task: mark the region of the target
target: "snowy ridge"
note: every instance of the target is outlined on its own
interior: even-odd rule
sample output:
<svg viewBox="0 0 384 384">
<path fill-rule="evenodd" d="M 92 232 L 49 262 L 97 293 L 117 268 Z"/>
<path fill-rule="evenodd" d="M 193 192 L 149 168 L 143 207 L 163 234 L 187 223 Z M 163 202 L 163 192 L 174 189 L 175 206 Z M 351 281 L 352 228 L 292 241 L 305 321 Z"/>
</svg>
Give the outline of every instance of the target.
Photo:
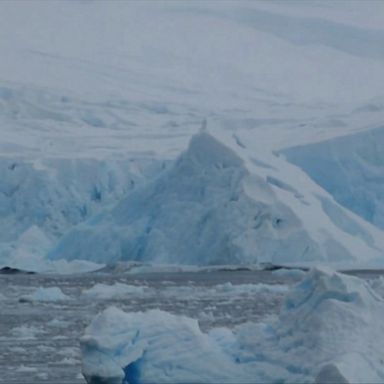
<svg viewBox="0 0 384 384">
<path fill-rule="evenodd" d="M 83 373 L 89 383 L 102 379 L 112 383 L 122 383 L 124 379 L 131 384 L 150 382 L 194 382 L 198 383 L 233 382 L 305 382 L 312 382 L 331 383 L 336 379 L 341 383 L 369 382 L 376 383 L 383 382 L 384 372 L 380 358 L 384 351 L 380 336 L 384 330 L 380 317 L 384 314 L 384 301 L 362 280 L 326 270 L 314 269 L 288 293 L 278 319 L 270 324 L 243 324 L 232 331 L 224 328 L 213 329 L 208 333 L 203 333 L 195 320 L 156 310 L 136 313 L 126 313 L 116 308 L 109 308 L 96 317 L 86 330 L 81 342 L 83 358 Z"/>
<path fill-rule="evenodd" d="M 259 262 L 288 263 L 324 262 L 354 264 L 380 261 L 384 248 L 381 232 L 360 219 L 353 216 L 335 202 L 332 214 L 324 210 L 318 198 L 332 199 L 297 168 L 274 156 L 262 156 L 269 164 L 262 166 L 252 161 L 255 152 L 239 144 L 240 136 L 211 134 L 202 131 L 191 139 L 188 150 L 183 153 L 171 168 L 164 172 L 155 180 L 143 186 L 123 199 L 112 209 L 76 227 L 63 237 L 49 255 L 51 259 L 65 258 L 70 260 L 78 258 L 101 263 L 128 260 L 163 263 L 198 264 L 251 264 Z M 289 185 L 290 178 L 300 185 L 300 189 Z"/>
</svg>

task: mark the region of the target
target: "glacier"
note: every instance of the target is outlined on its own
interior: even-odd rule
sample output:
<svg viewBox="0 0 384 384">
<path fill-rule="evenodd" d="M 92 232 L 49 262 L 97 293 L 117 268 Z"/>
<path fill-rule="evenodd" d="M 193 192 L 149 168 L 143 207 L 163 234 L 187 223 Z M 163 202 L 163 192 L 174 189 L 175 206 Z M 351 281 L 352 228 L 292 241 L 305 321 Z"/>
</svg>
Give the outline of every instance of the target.
<svg viewBox="0 0 384 384">
<path fill-rule="evenodd" d="M 382 328 L 384 283 L 381 276 L 384 265 L 384 94 L 382 85 L 384 81 L 384 2 L 280 1 L 192 1 L 98 1 L 22 0 L 0 2 L 0 267 L 9 266 L 0 277 L 3 333 L 0 341 L 7 353 L 0 354 L 3 381 L 53 382 L 127 384 L 160 382 L 377 383 L 384 382 Z M 332 271 L 328 267 L 360 276 L 365 280 Z M 80 346 L 82 351 L 82 375 L 80 371 Z M 80 340 L 84 325 L 91 322 Z"/>
<path fill-rule="evenodd" d="M 139 3 L 113 4 L 101 2 L 45 2 L 37 1 L 23 2 L 23 7 L 8 1 L 0 6 L 0 54 L 7 59 L 0 62 L 0 264 L 35 270 L 64 271 L 96 268 L 96 264 L 70 263 L 77 258 L 104 264 L 123 259 L 191 264 L 275 262 L 294 263 L 328 262 L 379 266 L 383 250 L 383 231 L 381 129 L 384 116 L 382 84 L 382 4 L 371 1 L 365 8 L 354 4 L 287 3 L 230 1 L 218 8 L 216 2 Z M 162 207 L 154 211 L 154 217 L 144 217 L 151 207 L 143 203 L 142 217 L 121 218 L 128 202 L 139 202 L 139 194 L 163 183 L 172 191 L 172 177 L 176 177 L 179 158 L 204 117 L 214 141 L 227 146 L 244 164 L 224 170 L 223 179 L 232 178 L 231 194 L 239 194 L 239 201 L 224 206 L 229 197 L 223 192 L 203 197 L 201 201 L 178 201 L 183 207 Z M 195 215 L 186 221 L 171 216 L 171 210 L 188 209 L 187 204 L 199 208 Z M 196 181 L 218 192 L 219 170 Z M 255 238 L 251 212 L 260 212 L 261 227 Z M 94 256 L 77 234 L 90 239 L 96 236 Z M 194 232 L 190 239 L 182 240 L 188 224 Z M 217 231 L 223 235 L 212 243 L 212 235 Z M 216 198 L 218 202 L 208 214 L 208 207 Z M 200 188 L 185 181 L 185 188 Z M 243 223 L 240 218 L 241 209 L 246 210 Z M 96 249 L 96 244 L 106 247 L 106 252 Z M 77 242 L 71 246 L 65 243 L 71 238 Z M 171 197 L 164 197 L 167 204 L 172 204 Z M 198 236 L 203 227 L 206 235 Z"/>
<path fill-rule="evenodd" d="M 252 162 L 254 151 L 239 144 L 239 136 L 219 136 L 203 130 L 191 138 L 188 149 L 166 170 L 155 179 L 130 193 L 112 208 L 93 217 L 70 230 L 49 253 L 49 259 L 84 259 L 99 263 L 114 262 L 125 260 L 171 264 L 205 265 L 210 264 L 255 264 L 263 262 L 304 264 L 310 262 L 352 264 L 380 262 L 383 257 L 383 239 L 380 231 L 351 214 L 338 204 L 319 187 L 313 192 L 291 186 L 292 174 L 307 188 L 308 183 L 312 187 L 310 178 L 303 174 L 295 175 L 300 171 L 278 158 L 270 160 L 270 168 Z M 321 201 L 330 201 L 334 208 L 326 211 Z M 281 172 L 283 162 L 285 177 Z"/>
<path fill-rule="evenodd" d="M 313 269 L 287 293 L 278 318 L 268 323 L 246 323 L 232 329 L 216 328 L 202 333 L 196 320 L 154 309 L 148 312 L 126 313 L 115 307 L 110 307 L 94 318 L 81 339 L 83 374 L 89 384 L 100 382 L 121 384 L 126 383 L 135 384 L 153 382 L 207 383 L 228 382 L 302 382 L 333 383 L 335 379 L 341 383 L 369 382 L 380 383 L 384 376 L 384 370 L 380 357 L 384 351 L 384 345 L 380 336 L 383 331 L 382 318 L 384 310 L 383 298 L 366 282 L 356 277 L 349 276 L 326 269 Z"/>
</svg>

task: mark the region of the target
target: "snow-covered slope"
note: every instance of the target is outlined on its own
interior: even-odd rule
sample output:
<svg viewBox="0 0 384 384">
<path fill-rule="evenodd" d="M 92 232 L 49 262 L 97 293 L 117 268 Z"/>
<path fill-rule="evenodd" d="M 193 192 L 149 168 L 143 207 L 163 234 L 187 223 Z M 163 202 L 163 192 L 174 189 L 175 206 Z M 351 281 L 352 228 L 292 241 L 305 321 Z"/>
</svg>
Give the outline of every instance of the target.
<svg viewBox="0 0 384 384">
<path fill-rule="evenodd" d="M 6 59 L 0 62 L 0 73 L 3 81 L 71 91 L 82 95 L 91 93 L 96 98 L 124 95 L 127 99 L 135 101 L 161 97 L 163 103 L 174 101 L 202 106 L 224 108 L 249 107 L 257 97 L 280 95 L 291 101 L 357 101 L 363 101 L 382 93 L 380 82 L 383 78 L 382 60 L 384 56 L 381 42 L 383 38 L 382 20 L 383 6 L 378 2 L 369 2 L 369 6 L 311 2 L 304 6 L 299 2 L 271 4 L 267 2 L 231 1 L 218 5 L 216 1 L 140 2 L 117 3 L 94 1 L 63 2 L 59 1 L 39 1 L 2 2 L 0 16 L 1 52 Z"/>
<path fill-rule="evenodd" d="M 384 344 L 382 340 L 384 305 L 383 300 L 365 281 L 326 270 L 314 269 L 288 293 L 278 318 L 266 324 L 243 324 L 232 330 L 223 328 L 213 329 L 206 333 L 201 332 L 197 321 L 189 318 L 177 316 L 157 310 L 141 313 L 126 313 L 116 308 L 109 308 L 96 317 L 87 329 L 81 341 L 83 360 L 83 373 L 90 384 L 103 379 L 113 383 L 122 383 L 124 379 L 133 384 L 157 382 L 231 383 L 235 382 L 248 383 L 300 382 L 305 383 L 382 383 L 384 376 L 384 371 L 381 357 L 384 352 Z"/>
<path fill-rule="evenodd" d="M 14 156 L 23 153 L 37 157 L 107 157 L 113 154 L 123 155 L 143 152 L 175 157 L 185 147 L 199 120 L 207 116 L 221 126 L 251 129 L 266 134 L 264 141 L 275 147 L 301 144 L 325 137 L 371 127 L 383 119 L 383 108 L 372 114 L 350 115 L 356 109 L 377 104 L 383 94 L 381 84 L 384 77 L 382 46 L 383 5 L 378 2 L 369 2 L 369 6 L 361 7 L 358 3 L 302 2 L 269 2 L 229 1 L 218 5 L 217 1 L 139 2 L 123 2 L 79 1 L 71 2 L 30 0 L 0 3 L 0 53 L 3 58 L 0 62 L 0 118 L 1 130 L 0 153 Z"/>
<path fill-rule="evenodd" d="M 281 169 L 274 171 L 272 163 L 262 165 L 252 162 L 254 152 L 243 147 L 238 136 L 220 138 L 203 131 L 191 138 L 188 150 L 184 152 L 170 169 L 164 172 L 154 181 L 144 185 L 123 199 L 112 209 L 95 217 L 76 227 L 63 237 L 49 255 L 51 259 L 85 259 L 101 263 L 130 260 L 180 264 L 238 264 L 264 262 L 285 263 L 327 262 L 368 263 L 381 256 L 384 262 L 384 246 L 380 231 L 349 214 L 320 189 L 314 193 L 310 191 L 311 181 L 292 166 L 286 164 L 284 177 L 280 178 Z M 329 210 L 323 210 L 323 201 L 328 202 Z M 289 180 L 295 180 L 295 187 L 288 184 Z"/>
</svg>

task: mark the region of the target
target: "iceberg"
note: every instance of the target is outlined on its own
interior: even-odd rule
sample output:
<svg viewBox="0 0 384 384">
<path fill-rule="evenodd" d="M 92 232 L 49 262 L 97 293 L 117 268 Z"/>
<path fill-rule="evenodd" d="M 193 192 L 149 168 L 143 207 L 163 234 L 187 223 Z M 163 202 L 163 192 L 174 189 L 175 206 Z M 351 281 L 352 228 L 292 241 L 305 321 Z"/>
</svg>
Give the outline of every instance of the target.
<svg viewBox="0 0 384 384">
<path fill-rule="evenodd" d="M 142 295 L 146 293 L 149 289 L 145 286 L 141 286 L 129 285 L 121 283 L 116 283 L 112 285 L 108 285 L 99 283 L 92 287 L 83 291 L 81 295 L 83 299 L 96 300 L 109 300 L 113 298 L 118 299 L 124 297 L 128 297 L 132 295 Z"/>
<path fill-rule="evenodd" d="M 95 319 L 87 329 L 81 340 L 81 346 L 83 357 L 83 374 L 88 383 L 104 382 L 109 384 L 126 382 L 132 384 L 144 382 L 168 383 L 215 382 L 231 382 L 236 376 L 237 372 L 235 363 L 208 335 L 201 332 L 196 320 L 181 316 L 177 316 L 158 310 L 153 310 L 143 313 L 125 313 L 114 306 L 106 310 Z"/>
<path fill-rule="evenodd" d="M 384 246 L 381 231 L 370 228 L 368 223 L 353 217 L 335 202 L 335 215 L 325 211 L 319 201 L 322 190 L 297 168 L 280 159 L 274 160 L 282 170 L 273 173 L 273 169 L 262 168 L 252 162 L 253 151 L 237 144 L 238 139 L 203 130 L 191 138 L 188 149 L 166 170 L 155 179 L 135 189 L 113 207 L 95 216 L 75 227 L 62 237 L 48 254 L 49 259 L 84 259 L 99 263 L 111 263 L 128 260 L 161 264 L 216 265 L 224 264 L 287 263 L 301 264 L 317 262 L 330 263 L 356 263 L 382 258 Z M 299 192 L 284 180 L 284 174 L 293 179 L 310 184 Z M 333 217 L 338 214 L 343 217 L 342 224 Z M 312 193 L 312 188 L 317 188 L 316 193 Z M 356 236 L 356 231 L 362 235 Z"/>
<path fill-rule="evenodd" d="M 49 288 L 42 287 L 38 287 L 32 294 L 28 295 L 21 296 L 19 299 L 20 302 L 55 302 L 68 300 L 72 299 L 69 296 L 65 295 L 59 287 L 47 287 Z"/>
<path fill-rule="evenodd" d="M 366 383 L 379 383 L 383 381 L 384 367 L 381 358 L 384 352 L 384 344 L 381 337 L 384 327 L 381 321 L 384 311 L 384 302 L 366 281 L 325 269 L 313 269 L 287 295 L 277 319 L 269 323 L 244 324 L 233 329 L 217 328 L 205 333 L 201 331 L 196 320 L 158 310 L 134 313 L 126 313 L 115 307 L 109 308 L 97 316 L 87 328 L 81 342 L 83 365 L 83 374 L 89 384 L 99 383 L 136 384 L 152 382 L 163 383 L 218 383 L 290 382 L 317 383 Z"/>
</svg>

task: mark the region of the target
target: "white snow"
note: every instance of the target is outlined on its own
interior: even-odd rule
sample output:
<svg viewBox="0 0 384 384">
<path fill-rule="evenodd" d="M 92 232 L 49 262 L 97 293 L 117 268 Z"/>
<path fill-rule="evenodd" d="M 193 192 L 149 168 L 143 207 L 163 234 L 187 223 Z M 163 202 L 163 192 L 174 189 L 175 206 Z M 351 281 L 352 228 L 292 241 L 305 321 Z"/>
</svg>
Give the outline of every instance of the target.
<svg viewBox="0 0 384 384">
<path fill-rule="evenodd" d="M 196 320 L 157 310 L 134 313 L 126 313 L 114 307 L 107 309 L 95 318 L 86 330 L 81 342 L 83 361 L 83 374 L 88 379 L 108 379 L 119 384 L 124 379 L 133 384 L 148 382 L 250 382 L 314 382 L 331 383 L 336 377 L 338 382 L 352 383 L 361 382 L 381 383 L 384 376 L 384 369 L 380 358 L 384 351 L 384 345 L 382 341 L 383 325 L 381 319 L 384 314 L 384 302 L 363 280 L 323 269 L 316 269 L 309 272 L 305 279 L 288 293 L 278 318 L 268 324 L 261 323 L 240 325 L 233 330 L 223 328 L 213 329 L 207 333 L 201 331 Z"/>
<path fill-rule="evenodd" d="M 109 379 L 115 378 L 116 383 L 120 383 L 124 377 L 123 370 L 126 366 L 126 381 L 133 383 L 138 382 L 136 375 L 140 375 L 142 382 L 206 382 L 214 380 L 218 382 L 225 382 L 229 375 L 234 376 L 234 364 L 228 356 L 204 334 L 200 330 L 196 320 L 180 316 L 174 316 L 158 310 L 153 310 L 146 313 L 129 314 L 112 307 L 96 318 L 87 329 L 86 334 L 81 340 L 83 359 L 83 374 L 88 380 L 92 377 L 97 377 Z M 141 367 L 129 364 L 142 359 L 145 354 L 144 362 L 140 363 Z M 118 342 L 122 347 L 116 355 L 115 348 Z"/>
<path fill-rule="evenodd" d="M 276 94 L 290 95 L 292 100 L 308 101 L 353 100 L 364 100 L 382 92 L 379 84 L 383 74 L 381 63 L 383 52 L 380 42 L 382 35 L 382 7 L 377 5 L 362 7 L 358 4 L 339 6 L 319 6 L 317 2 L 311 2 L 305 7 L 242 1 L 230 2 L 219 7 L 215 1 L 166 3 L 150 2 L 129 2 L 125 5 L 96 2 L 63 3 L 55 0 L 48 5 L 43 1 L 24 1 L 21 5 L 5 2 L 2 6 L 0 23 L 2 39 L 0 49 L 7 59 L 2 61 L 0 69 L 4 80 L 52 89 L 68 90 L 80 94 L 89 93 L 95 98 L 106 95 L 148 102 L 162 95 L 165 102 L 177 100 L 202 105 L 251 105 L 251 99 L 272 97 Z M 373 29 L 371 19 L 376 19 L 377 28 Z M 39 109 L 39 116 L 46 111 Z M 57 31 L 53 39 L 51 31 Z"/>
<path fill-rule="evenodd" d="M 56 318 L 47 323 L 50 326 L 58 328 L 67 328 L 69 324 L 69 322 L 67 321 L 60 320 Z M 60 351 L 62 352 L 60 353 L 65 353 L 65 349 L 64 349 Z"/>
</svg>

